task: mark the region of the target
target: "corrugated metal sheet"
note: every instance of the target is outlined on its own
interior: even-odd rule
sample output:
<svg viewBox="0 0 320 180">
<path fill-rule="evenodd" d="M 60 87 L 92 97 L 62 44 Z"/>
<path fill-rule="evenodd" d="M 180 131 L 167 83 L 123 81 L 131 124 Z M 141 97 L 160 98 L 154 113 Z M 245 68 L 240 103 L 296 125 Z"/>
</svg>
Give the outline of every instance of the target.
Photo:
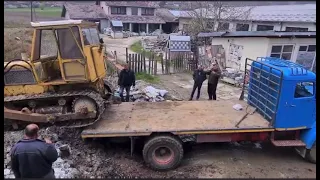
<svg viewBox="0 0 320 180">
<path fill-rule="evenodd" d="M 121 21 L 119 21 L 113 20 L 112 22 L 111 20 L 112 26 L 117 27 L 123 27 L 123 25 Z"/>
<path fill-rule="evenodd" d="M 314 37 L 315 39 L 316 35 L 316 32 L 290 32 L 272 31 L 236 31 L 232 32 L 218 32 L 204 33 L 200 33 L 196 36 L 201 37 Z"/>
<path fill-rule="evenodd" d="M 169 38 L 170 41 L 190 41 L 190 36 L 182 36 L 170 35 Z"/>
</svg>

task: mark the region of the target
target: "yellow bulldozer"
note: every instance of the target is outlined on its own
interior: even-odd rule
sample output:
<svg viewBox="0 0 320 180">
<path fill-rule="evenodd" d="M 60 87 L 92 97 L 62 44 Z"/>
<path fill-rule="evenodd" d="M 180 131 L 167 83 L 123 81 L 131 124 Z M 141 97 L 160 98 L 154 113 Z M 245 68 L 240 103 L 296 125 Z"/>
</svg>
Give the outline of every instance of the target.
<svg viewBox="0 0 320 180">
<path fill-rule="evenodd" d="M 105 48 L 103 44 L 103 40 L 99 38 L 99 34 L 95 23 L 78 20 L 63 20 L 61 21 L 31 22 L 33 29 L 33 35 L 31 53 L 29 59 L 15 59 L 4 63 L 4 109 L 5 125 L 9 125 L 14 128 L 18 128 L 21 123 L 34 123 L 45 124 L 49 123 L 66 127 L 84 127 L 92 124 L 97 121 L 105 110 L 106 104 L 111 104 L 113 89 L 109 83 L 105 80 L 106 73 L 105 54 Z"/>
</svg>

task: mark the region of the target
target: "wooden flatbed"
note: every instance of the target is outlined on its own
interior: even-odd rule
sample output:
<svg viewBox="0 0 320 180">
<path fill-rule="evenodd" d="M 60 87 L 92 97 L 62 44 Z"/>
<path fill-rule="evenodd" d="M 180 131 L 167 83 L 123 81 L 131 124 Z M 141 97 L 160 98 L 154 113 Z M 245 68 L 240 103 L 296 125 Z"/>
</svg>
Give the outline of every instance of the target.
<svg viewBox="0 0 320 180">
<path fill-rule="evenodd" d="M 157 102 L 151 103 L 149 102 L 123 103 L 119 105 L 113 105 L 109 107 L 103 115 L 102 119 L 93 125 L 86 128 L 82 133 L 82 138 L 134 136 L 147 136 L 154 132 L 169 132 L 175 134 L 193 134 L 209 132 L 211 133 L 244 132 L 254 132 L 269 131 L 273 129 L 273 128 L 269 126 L 269 122 L 256 112 L 251 114 L 254 110 L 254 108 L 250 106 L 246 109 L 248 105 L 243 101 L 236 101 L 225 100 L 221 101 L 186 101 L 164 102 Z M 236 111 L 231 107 L 236 104 L 240 104 L 245 108 L 241 111 Z M 249 114 L 245 117 L 247 111 Z"/>
</svg>

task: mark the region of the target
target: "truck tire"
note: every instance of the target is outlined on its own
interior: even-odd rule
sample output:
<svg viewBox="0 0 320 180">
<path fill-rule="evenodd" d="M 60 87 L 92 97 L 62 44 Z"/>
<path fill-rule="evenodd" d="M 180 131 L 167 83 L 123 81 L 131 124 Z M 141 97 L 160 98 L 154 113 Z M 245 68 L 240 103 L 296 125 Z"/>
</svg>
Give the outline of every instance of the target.
<svg viewBox="0 0 320 180">
<path fill-rule="evenodd" d="M 316 164 L 316 142 L 312 147 L 311 149 L 307 149 L 306 152 L 306 157 L 305 155 L 306 160 L 307 160 L 312 163 Z"/>
<path fill-rule="evenodd" d="M 155 170 L 160 171 L 164 171 L 173 169 L 177 167 L 180 163 L 183 157 L 184 152 L 183 149 L 182 142 L 178 139 L 172 136 L 164 135 L 160 135 L 162 136 L 156 136 L 148 140 L 145 144 L 143 150 L 143 156 L 144 160 L 148 166 Z"/>
</svg>

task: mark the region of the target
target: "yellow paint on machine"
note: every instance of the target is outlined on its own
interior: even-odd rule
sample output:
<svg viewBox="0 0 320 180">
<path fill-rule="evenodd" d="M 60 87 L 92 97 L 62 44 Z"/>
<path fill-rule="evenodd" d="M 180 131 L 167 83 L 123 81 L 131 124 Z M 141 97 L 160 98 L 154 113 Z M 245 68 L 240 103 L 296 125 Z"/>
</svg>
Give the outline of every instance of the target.
<svg viewBox="0 0 320 180">
<path fill-rule="evenodd" d="M 7 96 L 13 96 L 22 94 L 26 94 L 30 95 L 35 94 L 39 94 L 43 93 L 47 91 L 48 87 L 37 85 L 17 85 L 15 86 L 6 86 L 4 89 L 4 95 Z"/>
</svg>

